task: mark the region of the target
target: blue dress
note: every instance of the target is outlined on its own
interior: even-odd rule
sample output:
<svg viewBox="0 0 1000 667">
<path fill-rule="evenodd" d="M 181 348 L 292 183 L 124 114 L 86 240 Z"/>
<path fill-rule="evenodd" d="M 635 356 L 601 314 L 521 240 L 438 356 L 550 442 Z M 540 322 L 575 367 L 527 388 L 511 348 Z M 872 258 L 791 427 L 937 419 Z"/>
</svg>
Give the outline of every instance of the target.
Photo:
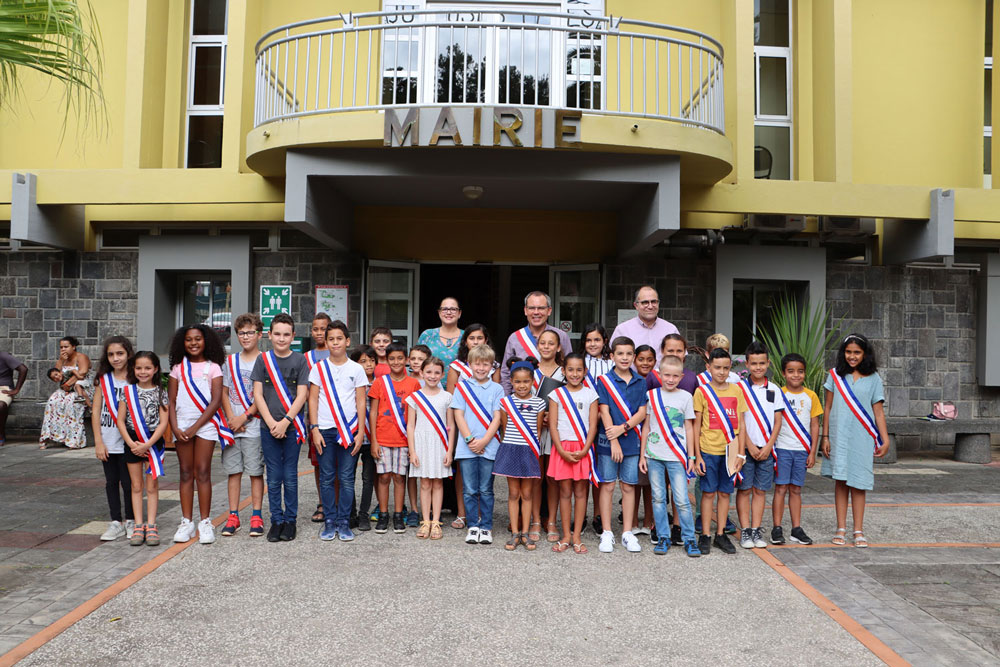
<svg viewBox="0 0 1000 667">
<path fill-rule="evenodd" d="M 444 375 L 441 381 L 441 385 L 444 386 L 446 382 L 449 366 L 458 356 L 461 340 L 464 330 L 459 329 L 457 338 L 450 347 L 440 340 L 440 328 L 431 328 L 423 331 L 418 338 L 417 343 L 426 345 L 430 348 L 432 355 L 441 359 L 444 363 Z"/>
<path fill-rule="evenodd" d="M 822 460 L 821 475 L 846 482 L 848 486 L 862 490 L 872 490 L 874 480 L 873 467 L 875 442 L 852 412 L 833 384 L 833 378 L 828 375 L 823 389 L 833 392 L 833 404 L 829 415 L 831 456 Z M 844 378 L 868 414 L 874 417 L 872 406 L 876 403 L 885 401 L 882 379 L 877 372 L 854 381 L 851 375 Z"/>
</svg>

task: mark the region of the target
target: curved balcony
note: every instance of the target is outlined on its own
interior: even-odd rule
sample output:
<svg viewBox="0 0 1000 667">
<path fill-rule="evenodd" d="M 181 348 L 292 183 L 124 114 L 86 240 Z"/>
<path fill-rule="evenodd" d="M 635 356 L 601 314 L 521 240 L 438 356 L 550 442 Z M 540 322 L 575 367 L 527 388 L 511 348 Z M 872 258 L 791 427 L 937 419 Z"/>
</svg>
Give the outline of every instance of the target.
<svg viewBox="0 0 1000 667">
<path fill-rule="evenodd" d="M 495 9 L 481 12 L 391 11 L 338 15 L 289 24 L 269 31 L 256 43 L 254 117 L 255 127 L 278 121 L 332 113 L 424 106 L 474 106 L 491 105 L 581 110 L 585 114 L 647 118 L 674 122 L 724 135 L 723 50 L 720 43 L 708 35 L 679 27 L 615 17 Z"/>
</svg>

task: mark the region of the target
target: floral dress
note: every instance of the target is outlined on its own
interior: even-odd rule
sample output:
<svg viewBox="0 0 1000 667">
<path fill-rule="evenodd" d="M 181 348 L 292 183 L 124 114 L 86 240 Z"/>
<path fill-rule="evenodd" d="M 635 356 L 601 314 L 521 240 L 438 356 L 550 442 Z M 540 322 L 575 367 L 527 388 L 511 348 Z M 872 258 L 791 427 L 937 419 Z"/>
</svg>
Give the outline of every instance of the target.
<svg viewBox="0 0 1000 667">
<path fill-rule="evenodd" d="M 59 387 L 51 394 L 46 404 L 39 441 L 43 447 L 47 441 L 53 441 L 64 444 L 67 448 L 76 449 L 86 447 L 86 440 L 84 422 L 85 400 L 74 390 L 66 391 Z M 64 374 L 78 370 L 78 366 L 65 366 L 61 369 Z"/>
</svg>

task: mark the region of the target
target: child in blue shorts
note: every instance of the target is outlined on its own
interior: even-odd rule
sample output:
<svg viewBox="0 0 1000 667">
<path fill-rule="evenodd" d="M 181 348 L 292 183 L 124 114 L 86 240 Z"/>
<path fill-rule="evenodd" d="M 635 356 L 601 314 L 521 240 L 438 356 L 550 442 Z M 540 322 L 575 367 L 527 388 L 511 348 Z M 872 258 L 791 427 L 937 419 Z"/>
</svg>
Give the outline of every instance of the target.
<svg viewBox="0 0 1000 667">
<path fill-rule="evenodd" d="M 785 384 L 783 389 L 784 423 L 775 443 L 777 455 L 777 470 L 775 478 L 775 489 L 772 503 L 773 525 L 771 536 L 771 544 L 785 544 L 781 523 L 783 516 L 786 494 L 792 523 L 790 540 L 802 544 L 813 544 L 811 540 L 801 527 L 801 490 L 805 480 L 806 469 L 814 467 L 820 426 L 819 417 L 824 411 L 818 396 L 804 385 L 806 370 L 806 359 L 798 353 L 789 353 L 782 358 L 781 363 Z"/>
</svg>

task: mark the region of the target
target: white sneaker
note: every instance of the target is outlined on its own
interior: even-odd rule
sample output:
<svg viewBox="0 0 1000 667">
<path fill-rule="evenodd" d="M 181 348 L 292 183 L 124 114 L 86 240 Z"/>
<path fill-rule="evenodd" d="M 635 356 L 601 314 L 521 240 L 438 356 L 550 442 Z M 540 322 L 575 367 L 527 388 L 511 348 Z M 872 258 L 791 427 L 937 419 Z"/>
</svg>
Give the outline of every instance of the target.
<svg viewBox="0 0 1000 667">
<path fill-rule="evenodd" d="M 470 527 L 467 532 L 465 540 L 466 544 L 478 544 L 480 540 L 480 531 L 478 527 Z"/>
<path fill-rule="evenodd" d="M 600 538 L 599 552 L 608 553 L 612 552 L 615 542 L 614 534 L 610 531 L 603 531 Z"/>
<path fill-rule="evenodd" d="M 210 519 L 202 519 L 197 526 L 199 537 L 199 543 L 204 544 L 212 544 L 215 540 L 214 526 Z"/>
<path fill-rule="evenodd" d="M 641 527 L 634 529 L 633 533 L 637 535 L 650 535 L 651 533 L 650 529 L 644 526 L 639 526 Z"/>
<path fill-rule="evenodd" d="M 100 540 L 103 541 L 112 541 L 117 539 L 126 535 L 126 528 L 120 521 L 110 521 L 108 527 L 105 532 L 101 535 Z"/>
<path fill-rule="evenodd" d="M 135 530 L 135 520 L 126 520 L 125 524 L 126 536 L 130 540 Z"/>
<path fill-rule="evenodd" d="M 179 543 L 188 542 L 193 538 L 196 531 L 196 525 L 189 519 L 183 517 L 174 535 L 173 540 L 174 542 Z"/>
<path fill-rule="evenodd" d="M 624 545 L 628 552 L 641 552 L 641 547 L 638 538 L 630 531 L 622 532 L 621 541 L 623 545 Z"/>
<path fill-rule="evenodd" d="M 767 548 L 767 543 L 764 539 L 762 529 L 758 527 L 752 531 L 753 540 L 755 548 Z"/>
<path fill-rule="evenodd" d="M 493 540 L 491 530 L 480 530 L 479 535 L 479 544 L 492 544 Z"/>
<path fill-rule="evenodd" d="M 750 549 L 754 548 L 753 531 L 748 528 L 743 528 L 741 531 L 740 546 L 745 549 Z"/>
</svg>

